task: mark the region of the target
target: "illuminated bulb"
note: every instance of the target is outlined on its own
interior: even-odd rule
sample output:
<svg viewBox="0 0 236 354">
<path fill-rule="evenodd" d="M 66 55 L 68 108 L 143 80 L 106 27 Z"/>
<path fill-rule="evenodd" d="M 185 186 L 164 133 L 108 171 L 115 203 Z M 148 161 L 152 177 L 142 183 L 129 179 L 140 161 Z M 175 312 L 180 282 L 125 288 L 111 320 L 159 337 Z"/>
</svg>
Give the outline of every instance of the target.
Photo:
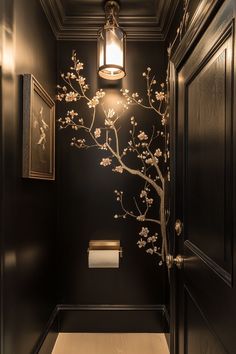
<svg viewBox="0 0 236 354">
<path fill-rule="evenodd" d="M 107 64 L 113 64 L 117 65 L 122 66 L 123 62 L 123 57 L 122 52 L 119 46 L 115 43 L 109 43 L 108 45 L 107 43 L 106 52 Z"/>
</svg>

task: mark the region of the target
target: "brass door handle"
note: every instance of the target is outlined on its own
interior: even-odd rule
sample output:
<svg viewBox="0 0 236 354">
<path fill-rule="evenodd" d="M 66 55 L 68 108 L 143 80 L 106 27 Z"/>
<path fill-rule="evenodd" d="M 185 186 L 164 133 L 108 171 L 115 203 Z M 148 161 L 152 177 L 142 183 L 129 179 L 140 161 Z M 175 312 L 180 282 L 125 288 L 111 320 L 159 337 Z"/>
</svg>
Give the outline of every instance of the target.
<svg viewBox="0 0 236 354">
<path fill-rule="evenodd" d="M 178 255 L 175 257 L 172 255 L 168 254 L 166 257 L 166 262 L 168 269 L 171 269 L 175 263 L 175 265 L 176 265 L 178 269 L 181 269 L 183 266 L 184 262 L 184 258 L 180 255 Z"/>
<path fill-rule="evenodd" d="M 183 224 L 181 220 L 179 219 L 177 219 L 175 223 L 175 231 L 178 237 L 179 236 L 180 236 L 182 232 L 183 228 Z"/>
</svg>

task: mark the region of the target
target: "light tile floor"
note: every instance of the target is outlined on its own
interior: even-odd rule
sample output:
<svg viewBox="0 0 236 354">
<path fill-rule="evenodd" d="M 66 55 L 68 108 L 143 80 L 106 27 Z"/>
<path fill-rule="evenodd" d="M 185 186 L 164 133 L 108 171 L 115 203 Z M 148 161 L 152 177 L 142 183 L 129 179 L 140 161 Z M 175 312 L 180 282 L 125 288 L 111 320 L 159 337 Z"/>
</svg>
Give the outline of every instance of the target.
<svg viewBox="0 0 236 354">
<path fill-rule="evenodd" d="M 164 334 L 160 333 L 60 333 L 55 344 L 52 354 L 169 354 L 167 343 Z"/>
</svg>

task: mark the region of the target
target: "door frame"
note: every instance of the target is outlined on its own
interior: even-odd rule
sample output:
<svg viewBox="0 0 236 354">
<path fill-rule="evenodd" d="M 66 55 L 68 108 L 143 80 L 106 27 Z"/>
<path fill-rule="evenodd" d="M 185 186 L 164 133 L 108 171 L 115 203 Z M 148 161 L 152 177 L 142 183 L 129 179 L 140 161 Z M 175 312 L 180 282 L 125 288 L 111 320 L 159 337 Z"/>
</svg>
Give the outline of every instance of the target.
<svg viewBox="0 0 236 354">
<path fill-rule="evenodd" d="M 176 181 L 177 166 L 176 161 L 176 153 L 178 132 L 177 129 L 177 116 L 178 84 L 177 79 L 178 73 L 190 54 L 196 44 L 199 40 L 219 9 L 227 0 L 201 0 L 196 10 L 191 19 L 188 27 L 182 39 L 178 45 L 170 59 L 170 76 L 169 80 L 170 100 L 170 153 L 171 157 L 170 168 L 171 175 L 170 192 L 170 253 L 175 256 L 179 253 L 181 253 L 181 240 L 177 240 L 174 227 L 175 220 L 179 218 L 178 213 L 179 206 L 176 197 L 176 192 L 177 188 Z M 179 322 L 177 308 L 181 294 L 180 291 L 179 286 L 181 279 L 181 272 L 175 266 L 170 272 L 170 354 L 178 354 L 178 344 Z"/>
</svg>

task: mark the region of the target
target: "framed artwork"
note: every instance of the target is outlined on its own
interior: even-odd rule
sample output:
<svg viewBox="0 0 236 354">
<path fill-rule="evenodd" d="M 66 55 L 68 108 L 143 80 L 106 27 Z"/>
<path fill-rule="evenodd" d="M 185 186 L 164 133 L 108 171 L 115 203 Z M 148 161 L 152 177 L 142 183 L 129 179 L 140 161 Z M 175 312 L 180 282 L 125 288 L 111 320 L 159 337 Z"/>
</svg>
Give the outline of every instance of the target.
<svg viewBox="0 0 236 354">
<path fill-rule="evenodd" d="M 25 74 L 23 77 L 23 177 L 29 178 L 51 180 L 55 180 L 55 103 L 35 78 L 32 74 Z"/>
</svg>

